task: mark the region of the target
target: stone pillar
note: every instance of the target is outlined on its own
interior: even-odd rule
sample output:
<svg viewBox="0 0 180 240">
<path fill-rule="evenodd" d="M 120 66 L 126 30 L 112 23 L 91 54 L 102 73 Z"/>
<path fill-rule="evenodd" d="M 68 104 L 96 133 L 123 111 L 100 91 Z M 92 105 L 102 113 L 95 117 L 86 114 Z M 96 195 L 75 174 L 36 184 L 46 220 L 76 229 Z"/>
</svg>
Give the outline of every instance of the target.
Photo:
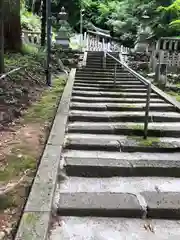
<svg viewBox="0 0 180 240">
<path fill-rule="evenodd" d="M 163 63 L 160 64 L 159 62 L 156 67 L 155 76 L 155 80 L 158 84 L 158 87 L 164 90 L 166 86 L 167 80 L 167 64 Z"/>
</svg>

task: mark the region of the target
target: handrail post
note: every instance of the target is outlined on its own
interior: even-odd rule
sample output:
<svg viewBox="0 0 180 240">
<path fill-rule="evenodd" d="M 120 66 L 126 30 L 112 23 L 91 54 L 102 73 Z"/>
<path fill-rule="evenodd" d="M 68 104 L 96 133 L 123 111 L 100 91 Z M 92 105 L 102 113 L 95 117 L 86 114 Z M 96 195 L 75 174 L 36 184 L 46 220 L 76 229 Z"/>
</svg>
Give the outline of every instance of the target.
<svg viewBox="0 0 180 240">
<path fill-rule="evenodd" d="M 117 68 L 117 63 L 115 64 L 114 73 L 114 86 L 116 86 L 116 82 Z"/>
<path fill-rule="evenodd" d="M 148 131 L 149 114 L 150 102 L 151 88 L 151 84 L 150 82 L 147 86 L 147 96 L 146 100 L 145 113 L 144 129 L 144 139 L 147 139 Z"/>
<path fill-rule="evenodd" d="M 103 51 L 103 68 L 106 69 L 106 51 Z"/>
<path fill-rule="evenodd" d="M 121 60 L 122 58 L 122 54 L 119 54 L 120 60 L 119 60 L 107 52 L 106 55 L 107 55 L 113 59 L 118 63 L 120 64 L 129 71 L 130 75 L 131 74 L 140 80 L 143 84 L 147 86 L 147 94 L 145 110 L 144 123 L 144 139 L 146 139 L 148 135 L 148 131 L 149 115 L 150 104 L 151 88 L 151 83 L 148 81 L 142 76 L 129 67 L 125 62 Z"/>
<path fill-rule="evenodd" d="M 89 51 L 89 34 L 87 32 L 86 39 L 86 50 Z"/>
<path fill-rule="evenodd" d="M 105 52 L 105 42 L 103 37 L 102 42 L 103 52 Z"/>
</svg>

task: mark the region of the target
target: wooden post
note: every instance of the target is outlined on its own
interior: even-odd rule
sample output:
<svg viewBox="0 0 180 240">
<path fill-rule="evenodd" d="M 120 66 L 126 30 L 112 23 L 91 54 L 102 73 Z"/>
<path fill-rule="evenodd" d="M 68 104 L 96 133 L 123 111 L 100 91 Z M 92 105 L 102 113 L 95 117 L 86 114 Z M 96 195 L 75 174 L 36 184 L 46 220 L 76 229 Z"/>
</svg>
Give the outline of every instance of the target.
<svg viewBox="0 0 180 240">
<path fill-rule="evenodd" d="M 0 0 L 0 74 L 4 72 L 4 1 L 2 0 Z"/>
</svg>

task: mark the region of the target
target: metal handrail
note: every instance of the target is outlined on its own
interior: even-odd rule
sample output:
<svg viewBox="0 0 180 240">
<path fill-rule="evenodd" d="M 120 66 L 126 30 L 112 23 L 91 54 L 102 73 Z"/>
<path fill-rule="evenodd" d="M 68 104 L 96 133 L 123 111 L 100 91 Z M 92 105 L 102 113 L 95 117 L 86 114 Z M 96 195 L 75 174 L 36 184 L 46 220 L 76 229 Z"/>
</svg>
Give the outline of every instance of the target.
<svg viewBox="0 0 180 240">
<path fill-rule="evenodd" d="M 105 51 L 104 52 L 104 57 L 105 61 L 104 66 L 106 66 L 106 56 L 108 56 L 115 60 L 116 61 L 114 73 L 115 74 L 114 79 L 114 85 L 116 82 L 116 71 L 117 63 L 118 63 L 124 67 L 124 68 L 128 70 L 128 72 L 132 74 L 135 77 L 140 80 L 143 84 L 147 86 L 147 92 L 146 105 L 145 110 L 144 127 L 144 139 L 146 139 L 148 134 L 148 130 L 149 116 L 150 101 L 151 89 L 151 82 L 150 82 L 145 78 L 129 67 L 126 63 L 121 60 L 119 60 L 115 57 L 113 56 L 109 53 Z M 121 54 L 120 57 L 121 59 Z"/>
</svg>

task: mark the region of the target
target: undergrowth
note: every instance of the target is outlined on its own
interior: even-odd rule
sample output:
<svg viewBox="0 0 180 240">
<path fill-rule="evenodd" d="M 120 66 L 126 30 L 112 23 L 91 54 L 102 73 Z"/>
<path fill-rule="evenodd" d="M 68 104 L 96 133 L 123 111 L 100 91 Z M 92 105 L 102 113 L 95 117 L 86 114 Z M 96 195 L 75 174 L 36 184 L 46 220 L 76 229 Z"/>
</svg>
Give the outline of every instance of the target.
<svg viewBox="0 0 180 240">
<path fill-rule="evenodd" d="M 174 97 L 175 97 L 175 98 L 179 103 L 180 101 L 180 93 L 172 91 L 167 91 L 168 94 Z"/>
</svg>

